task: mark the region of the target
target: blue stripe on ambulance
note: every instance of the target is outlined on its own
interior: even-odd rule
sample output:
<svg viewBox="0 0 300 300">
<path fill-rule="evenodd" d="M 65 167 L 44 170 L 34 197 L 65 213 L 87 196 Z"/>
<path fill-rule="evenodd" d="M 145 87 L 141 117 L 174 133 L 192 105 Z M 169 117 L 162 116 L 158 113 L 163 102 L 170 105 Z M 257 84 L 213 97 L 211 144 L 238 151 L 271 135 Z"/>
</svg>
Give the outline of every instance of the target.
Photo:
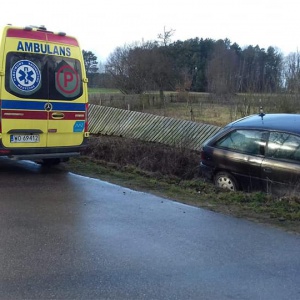
<svg viewBox="0 0 300 300">
<path fill-rule="evenodd" d="M 5 100 L 0 101 L 2 105 L 2 109 L 12 109 L 33 110 L 45 110 L 44 105 L 49 102 L 44 101 L 40 102 L 39 101 L 35 101 Z M 51 110 L 62 111 L 85 111 L 86 107 L 84 103 L 68 103 L 54 102 L 55 101 L 51 102 L 53 109 Z"/>
</svg>

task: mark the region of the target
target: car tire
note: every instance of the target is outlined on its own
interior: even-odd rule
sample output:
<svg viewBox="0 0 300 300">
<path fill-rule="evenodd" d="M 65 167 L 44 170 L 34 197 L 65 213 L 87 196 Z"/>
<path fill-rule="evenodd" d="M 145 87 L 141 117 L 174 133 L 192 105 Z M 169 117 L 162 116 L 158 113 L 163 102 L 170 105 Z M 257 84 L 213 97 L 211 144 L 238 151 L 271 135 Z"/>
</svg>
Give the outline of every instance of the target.
<svg viewBox="0 0 300 300">
<path fill-rule="evenodd" d="M 47 159 L 43 159 L 42 162 L 42 166 L 49 167 L 56 165 L 58 165 L 59 164 L 61 160 L 58 158 L 51 158 Z"/>
<path fill-rule="evenodd" d="M 234 177 L 230 174 L 226 172 L 218 172 L 214 177 L 214 183 L 217 187 L 230 190 L 231 191 L 237 191 L 238 189 L 238 184 Z"/>
</svg>

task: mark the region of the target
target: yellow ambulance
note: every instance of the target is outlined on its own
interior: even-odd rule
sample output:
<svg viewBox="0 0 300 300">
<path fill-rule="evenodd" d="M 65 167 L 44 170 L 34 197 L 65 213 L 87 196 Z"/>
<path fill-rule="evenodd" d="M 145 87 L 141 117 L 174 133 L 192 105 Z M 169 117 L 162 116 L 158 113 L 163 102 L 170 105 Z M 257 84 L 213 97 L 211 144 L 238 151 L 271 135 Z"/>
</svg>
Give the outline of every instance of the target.
<svg viewBox="0 0 300 300">
<path fill-rule="evenodd" d="M 0 155 L 17 160 L 31 160 L 49 164 L 53 164 L 68 160 L 69 157 L 78 155 L 85 146 L 89 135 L 88 128 L 88 102 L 87 81 L 82 53 L 77 39 L 62 32 L 56 33 L 46 30 L 45 26 L 37 27 L 30 26 L 22 28 L 7 25 L 3 28 L 0 34 Z"/>
</svg>

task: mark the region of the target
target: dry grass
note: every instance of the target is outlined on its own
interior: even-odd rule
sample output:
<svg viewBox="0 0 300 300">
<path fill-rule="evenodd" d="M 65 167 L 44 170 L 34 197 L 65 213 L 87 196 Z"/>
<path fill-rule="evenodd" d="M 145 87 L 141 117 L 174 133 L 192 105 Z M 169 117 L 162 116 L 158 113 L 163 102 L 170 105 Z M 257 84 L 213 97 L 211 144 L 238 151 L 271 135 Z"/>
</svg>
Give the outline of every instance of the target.
<svg viewBox="0 0 300 300">
<path fill-rule="evenodd" d="M 99 161 L 103 161 L 115 164 L 121 167 L 132 166 L 145 171 L 171 177 L 176 177 L 180 179 L 191 179 L 197 176 L 198 172 L 199 158 L 200 157 L 198 152 L 182 148 L 174 148 L 169 146 L 158 144 L 110 136 L 99 136 L 90 138 L 89 145 L 85 154 Z"/>
<path fill-rule="evenodd" d="M 196 104 L 176 103 L 171 103 L 166 110 L 159 108 L 152 108 L 144 109 L 143 112 L 150 113 L 155 115 L 159 115 L 172 118 L 188 120 L 196 122 L 203 123 L 211 124 L 217 126 L 222 126 L 234 120 L 230 117 L 230 112 L 227 106 L 219 104 L 200 103 Z"/>
</svg>

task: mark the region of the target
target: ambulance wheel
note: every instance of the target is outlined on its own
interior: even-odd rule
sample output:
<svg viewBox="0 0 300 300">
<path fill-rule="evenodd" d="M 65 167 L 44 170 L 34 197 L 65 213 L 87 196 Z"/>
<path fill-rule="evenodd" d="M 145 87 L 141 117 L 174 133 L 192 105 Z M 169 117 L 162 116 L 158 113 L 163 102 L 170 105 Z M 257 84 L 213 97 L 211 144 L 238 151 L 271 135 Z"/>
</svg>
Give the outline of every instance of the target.
<svg viewBox="0 0 300 300">
<path fill-rule="evenodd" d="M 47 167 L 51 167 L 52 166 L 57 165 L 59 164 L 61 160 L 58 158 L 50 158 L 48 159 L 43 159 L 42 161 L 42 165 Z"/>
</svg>

